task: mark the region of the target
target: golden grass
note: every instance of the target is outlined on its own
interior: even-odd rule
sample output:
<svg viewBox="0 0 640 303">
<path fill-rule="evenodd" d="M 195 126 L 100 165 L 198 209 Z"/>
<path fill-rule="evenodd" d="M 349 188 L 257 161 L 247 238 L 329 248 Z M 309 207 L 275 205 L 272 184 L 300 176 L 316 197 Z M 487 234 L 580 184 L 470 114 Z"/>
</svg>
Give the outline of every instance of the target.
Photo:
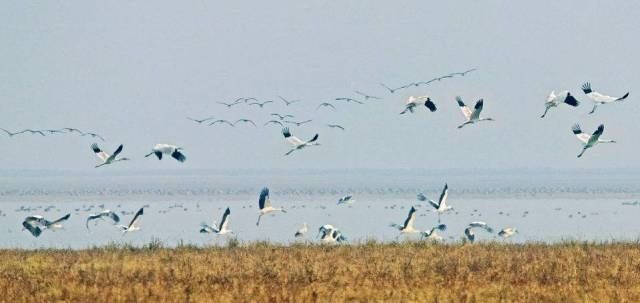
<svg viewBox="0 0 640 303">
<path fill-rule="evenodd" d="M 76 251 L 70 250 L 0 250 L 0 300 L 10 302 L 78 301 L 91 302 L 147 301 L 152 302 L 283 302 L 334 302 L 347 301 L 370 302 L 574 302 L 640 302 L 640 250 L 637 243 L 592 244 L 587 243 L 537 244 L 516 245 L 508 244 L 484 244 L 432 245 L 420 243 L 386 244 L 369 243 L 349 246 L 277 246 L 260 243 L 237 246 L 200 248 L 192 247 L 164 248 L 156 244 L 139 249 L 113 246 Z"/>
</svg>

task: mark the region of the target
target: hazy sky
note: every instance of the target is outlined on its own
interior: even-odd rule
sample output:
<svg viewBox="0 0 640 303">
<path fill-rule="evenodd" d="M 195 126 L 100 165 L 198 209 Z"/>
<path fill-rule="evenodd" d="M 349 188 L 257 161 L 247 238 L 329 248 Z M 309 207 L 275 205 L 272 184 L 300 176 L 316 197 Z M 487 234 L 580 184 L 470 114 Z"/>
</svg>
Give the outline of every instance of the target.
<svg viewBox="0 0 640 303">
<path fill-rule="evenodd" d="M 81 1 L 4 1 L 0 3 L 0 103 L 0 127 L 11 129 L 75 127 L 98 132 L 108 139 L 100 145 L 111 152 L 120 142 L 125 146 L 123 154 L 136 160 L 104 168 L 111 170 L 158 168 L 438 168 L 565 168 L 638 167 L 638 141 L 640 44 L 638 40 L 640 1 L 534 1 L 408 1 L 383 3 L 368 1 Z M 89 147 L 93 140 L 73 135 L 44 137 L 28 135 L 10 138 L 0 133 L 0 169 L 92 169 L 97 161 Z M 278 127 L 262 127 L 270 112 L 294 113 L 297 120 L 313 119 L 311 126 L 291 128 L 294 134 L 306 139 L 318 131 L 322 145 L 287 158 L 282 155 L 288 150 Z M 617 139 L 619 144 L 598 146 L 576 160 L 580 145 L 569 129 L 577 121 L 590 133 L 601 123 L 606 124 L 605 136 Z M 455 127 L 464 120 L 455 103 L 456 94 L 473 104 L 479 97 L 485 98 L 484 113 L 498 121 L 459 130 Z M 600 107 L 595 115 L 586 115 L 592 107 L 579 88 L 583 81 L 592 81 L 593 88 L 615 96 L 631 91 L 627 102 Z M 469 75 L 390 95 L 378 84 L 382 82 L 394 86 L 476 67 L 480 70 Z M 569 88 L 584 104 L 576 109 L 554 108 L 545 119 L 539 119 L 548 92 Z M 228 110 L 215 102 L 251 96 L 266 100 L 280 96 L 303 101 L 289 107 L 269 104 L 262 109 L 241 106 Z M 186 148 L 187 163 L 140 158 L 156 143 L 173 143 Z M 404 101 L 410 94 L 430 95 L 439 107 L 438 112 L 399 116 Z M 229 119 L 248 118 L 257 120 L 260 127 L 210 127 L 197 125 L 184 118 L 211 116 Z M 338 111 L 316 110 L 318 104 L 339 97 L 356 97 L 354 89 L 385 98 L 365 105 L 336 103 Z M 328 122 L 345 125 L 345 132 L 325 127 Z"/>
</svg>

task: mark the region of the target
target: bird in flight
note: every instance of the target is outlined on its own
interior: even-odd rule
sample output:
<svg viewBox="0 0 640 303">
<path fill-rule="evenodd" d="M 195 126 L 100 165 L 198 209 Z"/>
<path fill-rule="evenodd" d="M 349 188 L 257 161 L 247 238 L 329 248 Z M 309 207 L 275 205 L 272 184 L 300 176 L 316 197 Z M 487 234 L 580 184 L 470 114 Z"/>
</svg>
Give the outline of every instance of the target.
<svg viewBox="0 0 640 303">
<path fill-rule="evenodd" d="M 345 196 L 340 198 L 337 203 L 338 205 L 345 204 L 351 204 L 355 202 L 355 199 L 353 199 L 353 195 L 347 195 Z"/>
<path fill-rule="evenodd" d="M 290 101 L 281 96 L 277 96 L 283 101 L 281 102 L 284 102 L 286 106 L 288 106 L 294 103 L 300 102 L 300 100 L 290 100 Z"/>
<path fill-rule="evenodd" d="M 294 237 L 299 238 L 304 237 L 304 236 L 308 231 L 308 227 L 306 222 L 305 222 L 300 229 L 298 229 L 294 235 Z"/>
<path fill-rule="evenodd" d="M 387 90 L 392 94 L 399 89 L 401 88 L 391 88 L 388 86 L 382 83 L 380 83 L 381 86 Z"/>
<path fill-rule="evenodd" d="M 299 127 L 299 126 L 303 126 L 302 125 L 313 121 L 309 119 L 309 120 L 302 121 L 298 122 L 289 120 L 285 120 L 284 122 L 290 124 L 294 124 Z"/>
<path fill-rule="evenodd" d="M 136 213 L 131 221 L 128 226 L 122 225 L 120 225 L 121 230 L 122 228 L 123 236 L 127 233 L 139 230 L 140 228 L 138 225 L 142 215 L 144 214 L 143 208 L 140 208 Z"/>
<path fill-rule="evenodd" d="M 315 109 L 317 110 L 321 108 L 322 107 L 328 107 L 334 109 L 332 110 L 336 110 L 335 106 L 333 104 L 326 102 L 322 102 L 324 103 L 319 104 L 317 108 Z"/>
<path fill-rule="evenodd" d="M 438 213 L 438 222 L 440 222 L 440 215 L 445 212 L 453 210 L 453 206 L 447 205 L 448 191 L 448 184 L 445 184 L 445 185 L 442 191 L 438 202 L 432 201 L 434 200 L 428 199 L 423 193 L 419 193 L 416 198 L 420 201 L 428 201 L 430 205 L 434 207 L 434 211 Z"/>
<path fill-rule="evenodd" d="M 405 220 L 403 225 L 399 225 L 394 223 L 389 226 L 396 228 L 403 234 L 410 233 L 417 233 L 420 231 L 414 228 L 414 223 L 416 219 L 416 211 L 415 207 L 412 206 L 406 219 Z"/>
<path fill-rule="evenodd" d="M 339 97 L 334 99 L 337 101 L 341 101 L 350 102 L 361 104 L 364 104 L 364 102 L 351 98 L 343 97 Z"/>
<path fill-rule="evenodd" d="M 111 155 L 101 150 L 97 144 L 98 143 L 92 143 L 91 147 L 93 151 L 102 161 L 103 162 L 95 166 L 97 168 L 105 165 L 112 164 L 113 162 L 130 160 L 131 159 L 125 157 L 119 158 L 116 157 L 121 153 L 122 149 L 123 151 L 123 147 L 122 143 Z"/>
<path fill-rule="evenodd" d="M 52 221 L 47 220 L 43 217 L 39 215 L 34 215 L 26 217 L 22 224 L 24 229 L 28 230 L 34 237 L 38 237 L 46 228 L 53 231 L 63 228 L 61 223 L 68 220 L 71 214 L 67 214 L 56 220 Z"/>
<path fill-rule="evenodd" d="M 275 124 L 281 126 L 279 127 L 284 127 L 284 124 L 281 122 L 277 120 L 272 120 L 268 121 L 263 125 L 266 126 L 270 124 Z"/>
<path fill-rule="evenodd" d="M 289 114 L 270 113 L 270 115 L 276 117 L 281 120 L 283 120 L 287 118 L 294 118 L 294 116 Z"/>
<path fill-rule="evenodd" d="M 216 124 L 226 124 L 232 127 L 234 127 L 234 124 L 231 122 L 227 120 L 218 119 L 220 120 L 216 120 L 208 124 L 210 125 L 208 126 L 212 126 Z"/>
<path fill-rule="evenodd" d="M 187 119 L 195 122 L 200 124 L 207 121 L 214 119 L 214 117 L 210 117 L 201 119 L 196 119 L 189 117 L 187 117 Z"/>
<path fill-rule="evenodd" d="M 359 91 L 355 91 L 355 93 L 361 96 L 366 100 L 372 99 L 381 100 L 381 98 L 376 96 L 370 95 L 367 94 Z"/>
<path fill-rule="evenodd" d="M 258 219 L 255 226 L 259 226 L 260 220 L 263 215 L 278 211 L 285 213 L 287 211 L 282 208 L 276 208 L 271 205 L 271 203 L 269 194 L 269 190 L 266 186 L 261 191 L 259 197 L 259 214 Z"/>
<path fill-rule="evenodd" d="M 582 132 L 581 128 L 579 124 L 573 124 L 572 131 L 577 138 L 581 141 L 583 145 L 583 149 L 581 151 L 577 156 L 579 159 L 583 155 L 586 150 L 594 146 L 599 143 L 616 143 L 616 140 L 608 140 L 600 139 L 600 137 L 604 131 L 604 124 L 599 125 L 595 132 L 591 135 Z"/>
<path fill-rule="evenodd" d="M 614 97 L 602 94 L 596 91 L 592 90 L 590 82 L 587 82 L 582 85 L 582 90 L 586 95 L 594 104 L 593 108 L 589 114 L 593 114 L 595 111 L 598 105 L 610 103 L 618 101 L 621 101 L 625 99 L 629 96 L 629 92 L 620 97 Z"/>
<path fill-rule="evenodd" d="M 555 91 L 551 91 L 545 103 L 545 109 L 544 113 L 539 118 L 544 118 L 549 110 L 554 107 L 556 107 L 560 104 L 564 103 L 574 107 L 577 107 L 580 103 L 569 91 L 565 90 L 560 92 L 556 95 Z"/>
<path fill-rule="evenodd" d="M 223 235 L 229 233 L 233 233 L 229 228 L 230 207 L 227 207 L 224 213 L 221 221 L 219 225 L 215 223 L 211 226 L 205 223 L 202 223 L 201 226 L 200 233 L 215 233 L 219 235 Z"/>
<path fill-rule="evenodd" d="M 519 231 L 515 228 L 511 227 L 507 227 L 498 232 L 498 235 L 503 238 L 505 238 L 505 239 L 515 235 Z"/>
<path fill-rule="evenodd" d="M 236 120 L 233 124 L 233 126 L 234 126 L 239 123 L 245 123 L 253 125 L 254 127 L 258 127 L 257 126 L 252 120 L 248 119 L 240 119 Z"/>
<path fill-rule="evenodd" d="M 461 97 L 457 96 L 456 99 L 459 107 L 467 121 L 457 127 L 461 128 L 469 124 L 473 124 L 477 123 L 481 121 L 495 121 L 491 118 L 480 118 L 480 115 L 483 108 L 483 99 L 478 100 L 475 105 L 472 112 L 469 107 L 465 105 Z"/>
<path fill-rule="evenodd" d="M 261 108 L 265 107 L 263 106 L 269 103 L 274 103 L 274 101 L 268 100 L 269 101 L 259 102 L 253 102 L 248 104 L 249 106 L 254 105 L 259 106 Z"/>
<path fill-rule="evenodd" d="M 312 146 L 321 145 L 317 142 L 319 135 L 315 134 L 313 138 L 307 141 L 303 141 L 300 139 L 294 136 L 292 136 L 288 127 L 286 127 L 282 129 L 282 133 L 286 141 L 290 143 L 293 147 L 293 148 L 286 153 L 285 156 L 287 156 L 294 152 L 294 151 L 303 149 L 308 146 Z"/>
<path fill-rule="evenodd" d="M 153 147 L 151 152 L 145 155 L 146 158 L 154 154 L 159 159 L 157 160 L 162 160 L 163 154 L 171 155 L 175 159 L 180 162 L 186 162 L 186 156 L 182 152 L 183 148 L 174 145 L 168 144 L 157 144 Z"/>
<path fill-rule="evenodd" d="M 229 103 L 223 102 L 216 102 L 219 104 L 227 106 L 227 108 L 231 108 L 231 107 L 241 103 L 244 98 L 239 98 L 234 101 Z"/>
<path fill-rule="evenodd" d="M 342 126 L 337 124 L 328 124 L 326 125 L 330 128 L 335 128 L 340 129 L 344 131 L 346 129 Z"/>
<path fill-rule="evenodd" d="M 433 227 L 429 230 L 424 231 L 420 233 L 422 239 L 437 241 L 442 241 L 443 239 L 439 234 L 438 236 L 437 231 L 445 231 L 447 226 L 444 224 L 440 224 L 434 227 Z"/>
<path fill-rule="evenodd" d="M 104 218 L 108 218 L 112 220 L 114 225 L 120 222 L 120 218 L 119 217 L 114 211 L 110 210 L 103 210 L 102 212 L 93 214 L 90 214 L 86 221 L 86 225 L 87 231 L 89 228 L 89 222 L 93 220 L 98 219 L 104 220 Z"/>
<path fill-rule="evenodd" d="M 425 96 L 420 96 L 416 97 L 414 96 L 410 96 L 407 100 L 404 110 L 400 113 L 401 115 L 407 113 L 407 112 L 412 113 L 414 113 L 415 109 L 417 106 L 422 104 L 432 112 L 436 112 L 436 106 L 430 98 L 431 97 Z"/>
</svg>

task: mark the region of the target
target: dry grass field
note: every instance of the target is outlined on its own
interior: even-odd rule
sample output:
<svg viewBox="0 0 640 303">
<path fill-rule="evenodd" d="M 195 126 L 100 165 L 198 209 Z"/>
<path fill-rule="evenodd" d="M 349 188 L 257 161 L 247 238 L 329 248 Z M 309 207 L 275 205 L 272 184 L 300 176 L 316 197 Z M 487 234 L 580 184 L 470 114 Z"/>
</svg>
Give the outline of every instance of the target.
<svg viewBox="0 0 640 303">
<path fill-rule="evenodd" d="M 347 246 L 277 246 L 261 243 L 241 245 L 232 242 L 229 246 L 200 248 L 192 247 L 164 248 L 157 243 L 140 248 L 113 246 L 76 251 L 70 250 L 0 250 L 0 294 L 3 302 L 38 302 L 61 301 L 102 302 L 142 301 L 155 302 L 473 302 L 640 302 L 640 246 L 636 243 L 597 244 L 593 243 L 531 244 L 476 244 L 438 245 L 419 243 L 385 244 L 369 243 Z"/>
</svg>

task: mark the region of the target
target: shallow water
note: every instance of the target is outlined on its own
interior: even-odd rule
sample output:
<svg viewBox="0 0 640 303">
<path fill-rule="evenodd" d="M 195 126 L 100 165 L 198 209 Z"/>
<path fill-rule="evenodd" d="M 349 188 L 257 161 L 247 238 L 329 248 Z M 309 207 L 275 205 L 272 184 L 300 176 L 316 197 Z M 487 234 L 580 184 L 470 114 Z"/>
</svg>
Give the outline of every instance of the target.
<svg viewBox="0 0 640 303">
<path fill-rule="evenodd" d="M 578 240 L 636 240 L 640 226 L 640 206 L 634 203 L 639 191 L 636 175 L 612 176 L 593 174 L 569 181 L 561 174 L 552 176 L 508 174 L 480 177 L 476 174 L 440 175 L 386 174 L 296 174 L 284 176 L 245 173 L 241 174 L 211 175 L 94 176 L 3 177 L 0 189 L 0 231 L 5 231 L 0 243 L 1 248 L 80 248 L 115 243 L 144 244 L 156 239 L 170 246 L 185 243 L 200 245 L 225 243 L 228 237 L 198 233 L 200 223 L 219 220 L 225 208 L 230 207 L 232 211 L 230 226 L 239 241 L 263 240 L 284 243 L 295 241 L 293 235 L 304 221 L 309 225 L 308 241 L 317 241 L 315 232 L 320 225 L 331 224 L 341 229 L 351 242 L 367 240 L 391 241 L 399 239 L 419 239 L 416 235 L 398 237 L 398 231 L 388 226 L 391 222 L 402 224 L 412 204 L 418 209 L 417 228 L 426 229 L 437 224 L 438 217 L 427 203 L 416 201 L 415 196 L 420 190 L 435 200 L 446 178 L 450 187 L 449 202 L 456 210 L 441 216 L 441 222 L 447 224 L 447 230 L 439 233 L 449 242 L 460 241 L 466 224 L 472 221 L 485 221 L 497 231 L 504 227 L 516 227 L 520 232 L 507 242 Z M 95 220 L 86 230 L 85 221 L 88 214 L 102 210 L 101 205 L 117 212 L 126 225 L 136 210 L 148 204 L 140 224 L 141 230 L 123 236 L 118 228 L 107 221 Z M 48 219 L 55 219 L 69 212 L 72 216 L 61 231 L 46 230 L 38 239 L 21 230 L 21 222 L 28 215 L 39 214 Z M 261 225 L 256 227 L 258 194 L 263 184 L 270 184 L 272 205 L 286 208 L 287 212 L 263 217 Z M 336 205 L 337 198 L 347 193 L 354 193 L 356 202 L 350 205 Z M 476 231 L 479 241 L 504 241 L 495 234 Z"/>
</svg>

